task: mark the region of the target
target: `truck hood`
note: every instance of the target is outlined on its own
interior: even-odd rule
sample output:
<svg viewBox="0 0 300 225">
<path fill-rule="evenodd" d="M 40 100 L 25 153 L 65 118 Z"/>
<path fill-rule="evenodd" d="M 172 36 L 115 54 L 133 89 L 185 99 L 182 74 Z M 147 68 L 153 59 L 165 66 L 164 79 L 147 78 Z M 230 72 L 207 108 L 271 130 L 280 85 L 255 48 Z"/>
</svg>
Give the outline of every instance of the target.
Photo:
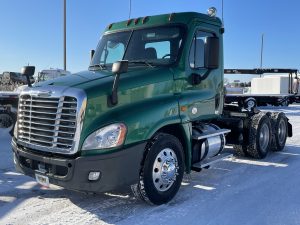
<svg viewBox="0 0 300 225">
<path fill-rule="evenodd" d="M 97 89 L 98 94 L 102 93 L 107 93 L 111 91 L 114 78 L 114 76 L 112 72 L 108 70 L 98 70 L 96 71 L 84 71 L 70 75 L 65 76 L 51 80 L 35 84 L 34 87 L 39 87 L 52 85 L 55 86 L 61 86 L 77 88 L 81 89 L 87 92 L 88 96 L 91 89 Z M 154 68 L 146 67 L 132 67 L 134 68 L 129 68 L 128 72 L 121 75 L 120 82 L 120 89 L 125 86 L 133 86 L 130 84 L 143 85 L 148 84 L 153 82 L 153 73 L 157 74 L 172 73 L 170 68 L 164 67 L 152 67 Z M 140 82 L 134 82 L 132 81 L 138 79 Z"/>
<path fill-rule="evenodd" d="M 35 87 L 48 86 L 46 85 L 61 86 L 76 87 L 76 86 L 99 80 L 105 77 L 112 76 L 112 73 L 108 71 L 84 71 L 70 75 L 60 77 L 52 80 L 41 82 L 38 83 L 34 85 Z"/>
</svg>

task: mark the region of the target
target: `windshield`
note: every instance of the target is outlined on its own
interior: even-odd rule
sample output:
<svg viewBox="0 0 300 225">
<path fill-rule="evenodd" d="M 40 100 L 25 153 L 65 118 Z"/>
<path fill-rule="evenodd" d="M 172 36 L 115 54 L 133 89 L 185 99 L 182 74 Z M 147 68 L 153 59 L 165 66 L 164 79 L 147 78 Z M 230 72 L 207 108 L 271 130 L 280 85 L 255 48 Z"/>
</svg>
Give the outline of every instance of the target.
<svg viewBox="0 0 300 225">
<path fill-rule="evenodd" d="M 182 31 L 179 27 L 154 27 L 156 28 L 151 28 L 106 34 L 103 36 L 98 46 L 92 61 L 90 67 L 97 67 L 101 69 L 106 68 L 106 66 L 112 66 L 113 63 L 119 60 L 128 60 L 130 66 L 137 64 L 152 66 L 167 65 L 171 64 L 177 61 L 177 60 L 182 43 L 183 36 Z"/>
<path fill-rule="evenodd" d="M 71 73 L 67 71 L 54 71 L 42 72 L 44 71 L 38 73 L 38 75 L 37 82 L 46 81 L 50 80 L 63 76 L 69 75 Z"/>
</svg>

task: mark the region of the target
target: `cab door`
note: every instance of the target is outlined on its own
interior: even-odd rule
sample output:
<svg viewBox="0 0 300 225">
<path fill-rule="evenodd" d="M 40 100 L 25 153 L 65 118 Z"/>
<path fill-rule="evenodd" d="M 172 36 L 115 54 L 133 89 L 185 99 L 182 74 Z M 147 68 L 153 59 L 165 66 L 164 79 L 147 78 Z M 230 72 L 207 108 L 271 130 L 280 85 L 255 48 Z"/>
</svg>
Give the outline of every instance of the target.
<svg viewBox="0 0 300 225">
<path fill-rule="evenodd" d="M 188 120 L 188 121 L 209 119 L 214 118 L 221 113 L 221 108 L 223 92 L 223 78 L 222 67 L 219 62 L 221 62 L 220 53 L 220 39 L 212 32 L 197 30 L 194 35 L 191 44 L 188 56 L 184 85 L 182 87 L 181 96 L 179 102 L 182 120 Z"/>
</svg>

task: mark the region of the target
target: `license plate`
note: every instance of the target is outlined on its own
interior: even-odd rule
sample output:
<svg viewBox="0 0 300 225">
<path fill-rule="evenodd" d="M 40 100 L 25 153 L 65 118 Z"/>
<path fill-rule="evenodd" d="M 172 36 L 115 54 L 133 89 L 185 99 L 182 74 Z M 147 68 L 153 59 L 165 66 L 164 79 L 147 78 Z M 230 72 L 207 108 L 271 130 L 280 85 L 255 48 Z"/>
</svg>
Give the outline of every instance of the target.
<svg viewBox="0 0 300 225">
<path fill-rule="evenodd" d="M 46 176 L 41 175 L 39 174 L 35 174 L 36 180 L 37 182 L 43 186 L 48 187 L 49 187 L 49 178 Z"/>
</svg>

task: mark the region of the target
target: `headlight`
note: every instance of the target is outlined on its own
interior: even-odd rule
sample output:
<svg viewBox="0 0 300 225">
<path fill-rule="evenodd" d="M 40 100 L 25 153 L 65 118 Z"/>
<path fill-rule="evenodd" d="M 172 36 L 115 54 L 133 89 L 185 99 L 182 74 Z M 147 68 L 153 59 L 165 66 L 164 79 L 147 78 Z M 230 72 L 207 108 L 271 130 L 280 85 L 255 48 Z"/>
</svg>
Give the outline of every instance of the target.
<svg viewBox="0 0 300 225">
<path fill-rule="evenodd" d="M 82 150 L 101 149 L 105 149 L 119 146 L 123 144 L 124 142 L 127 129 L 125 125 L 121 123 L 116 123 L 118 124 L 112 124 L 98 130 L 89 135 L 84 142 L 82 149 Z"/>
</svg>

